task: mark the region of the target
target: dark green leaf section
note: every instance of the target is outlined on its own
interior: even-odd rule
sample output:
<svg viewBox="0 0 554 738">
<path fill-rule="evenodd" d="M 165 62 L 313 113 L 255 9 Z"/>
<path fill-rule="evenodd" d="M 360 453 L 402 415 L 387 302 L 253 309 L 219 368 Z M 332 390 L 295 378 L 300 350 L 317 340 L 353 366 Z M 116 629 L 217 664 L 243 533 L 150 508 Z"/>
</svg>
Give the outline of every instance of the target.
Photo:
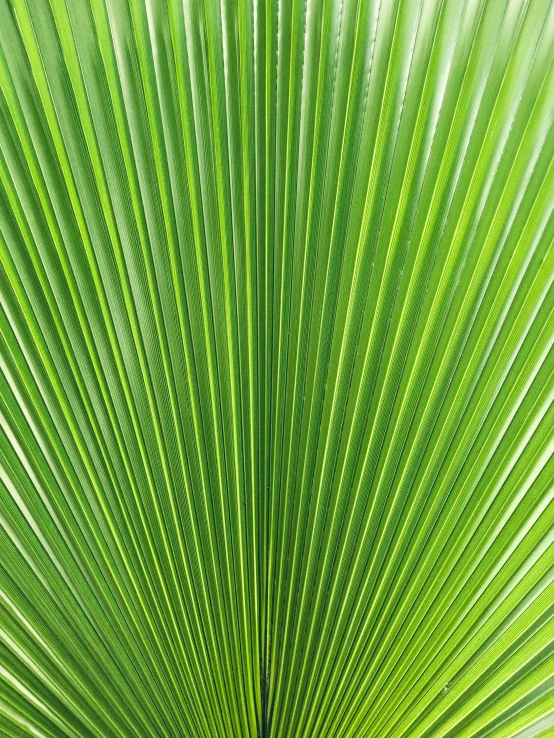
<svg viewBox="0 0 554 738">
<path fill-rule="evenodd" d="M 0 0 L 0 736 L 14 738 L 544 738 L 554 736 L 554 13 L 550 0 Z"/>
</svg>

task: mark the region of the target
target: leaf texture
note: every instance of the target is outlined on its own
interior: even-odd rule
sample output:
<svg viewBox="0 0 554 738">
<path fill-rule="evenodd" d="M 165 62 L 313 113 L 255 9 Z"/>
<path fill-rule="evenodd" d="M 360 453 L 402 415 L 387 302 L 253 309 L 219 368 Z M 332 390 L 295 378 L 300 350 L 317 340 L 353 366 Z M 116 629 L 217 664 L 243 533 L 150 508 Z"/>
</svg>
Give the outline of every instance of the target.
<svg viewBox="0 0 554 738">
<path fill-rule="evenodd" d="M 534 738 L 554 737 L 554 11 L 551 0 L 0 0 L 0 736 L 48 738 Z"/>
</svg>

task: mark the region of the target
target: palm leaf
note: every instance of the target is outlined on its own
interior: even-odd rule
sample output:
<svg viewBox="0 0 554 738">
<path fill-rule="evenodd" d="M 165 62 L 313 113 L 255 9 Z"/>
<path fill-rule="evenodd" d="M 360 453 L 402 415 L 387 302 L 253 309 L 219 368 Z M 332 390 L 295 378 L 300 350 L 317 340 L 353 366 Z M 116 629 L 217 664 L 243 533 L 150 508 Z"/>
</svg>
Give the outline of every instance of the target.
<svg viewBox="0 0 554 738">
<path fill-rule="evenodd" d="M 0 736 L 275 738 L 524 738 L 554 736 L 554 8 L 548 0 L 0 0 Z"/>
</svg>

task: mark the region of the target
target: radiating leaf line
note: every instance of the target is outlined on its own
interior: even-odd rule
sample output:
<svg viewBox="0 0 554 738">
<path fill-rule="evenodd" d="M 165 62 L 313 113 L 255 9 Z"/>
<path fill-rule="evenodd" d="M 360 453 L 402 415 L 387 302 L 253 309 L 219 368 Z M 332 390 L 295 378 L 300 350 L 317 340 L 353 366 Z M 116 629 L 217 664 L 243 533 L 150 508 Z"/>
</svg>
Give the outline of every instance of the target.
<svg viewBox="0 0 554 738">
<path fill-rule="evenodd" d="M 554 704 L 553 536 L 554 308 L 554 4 L 536 0 L 81 0 L 0 0 L 0 734 L 8 736 L 120 736 L 414 738 L 526 738 L 551 735 Z"/>
</svg>

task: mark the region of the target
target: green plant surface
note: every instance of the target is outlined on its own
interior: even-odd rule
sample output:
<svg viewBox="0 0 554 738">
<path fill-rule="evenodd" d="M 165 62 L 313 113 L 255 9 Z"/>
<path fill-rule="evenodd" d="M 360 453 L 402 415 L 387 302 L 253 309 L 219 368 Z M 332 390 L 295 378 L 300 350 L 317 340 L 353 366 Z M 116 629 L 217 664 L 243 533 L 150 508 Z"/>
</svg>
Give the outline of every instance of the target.
<svg viewBox="0 0 554 738">
<path fill-rule="evenodd" d="M 0 738 L 549 738 L 554 732 L 554 8 L 552 0 L 0 0 Z"/>
</svg>

